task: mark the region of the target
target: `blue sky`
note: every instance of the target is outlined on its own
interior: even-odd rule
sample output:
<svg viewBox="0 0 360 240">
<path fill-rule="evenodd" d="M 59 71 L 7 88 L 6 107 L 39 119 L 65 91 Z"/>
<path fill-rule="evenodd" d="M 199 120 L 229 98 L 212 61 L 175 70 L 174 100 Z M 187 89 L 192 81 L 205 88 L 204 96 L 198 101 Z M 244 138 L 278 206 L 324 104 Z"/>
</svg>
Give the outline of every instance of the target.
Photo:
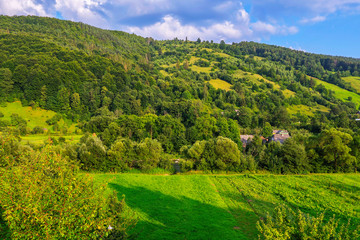
<svg viewBox="0 0 360 240">
<path fill-rule="evenodd" d="M 253 41 L 282 46 L 304 51 L 325 54 L 346 56 L 360 58 L 360 0 L 247 0 L 240 1 L 200 0 L 10 0 L 0 0 L 0 14 L 9 15 L 32 15 L 56 17 L 62 19 L 84 22 L 101 28 L 119 30 L 157 39 L 171 39 L 175 38 L 195 40 L 199 37 L 203 40 L 213 40 L 217 42 L 224 40 L 228 43 L 244 41 Z"/>
</svg>

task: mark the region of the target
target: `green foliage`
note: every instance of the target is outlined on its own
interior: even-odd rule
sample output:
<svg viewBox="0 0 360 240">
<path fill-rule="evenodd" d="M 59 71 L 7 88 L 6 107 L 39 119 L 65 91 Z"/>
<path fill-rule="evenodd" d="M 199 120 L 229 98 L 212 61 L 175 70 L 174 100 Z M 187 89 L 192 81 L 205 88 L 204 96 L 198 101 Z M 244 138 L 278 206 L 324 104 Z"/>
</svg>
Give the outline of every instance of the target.
<svg viewBox="0 0 360 240">
<path fill-rule="evenodd" d="M 146 138 L 145 140 L 140 143 L 136 146 L 137 159 L 138 159 L 136 163 L 139 168 L 143 170 L 149 170 L 157 166 L 157 165 L 160 161 L 160 157 L 163 151 L 161 144 L 157 140 Z"/>
<path fill-rule="evenodd" d="M 44 128 L 39 126 L 35 126 L 31 132 L 33 134 L 40 134 L 44 133 Z"/>
<path fill-rule="evenodd" d="M 205 170 L 212 170 L 241 171 L 246 169 L 245 164 L 241 162 L 241 154 L 236 143 L 231 140 L 231 139 L 219 136 L 215 139 L 206 140 L 200 141 L 195 142 L 187 151 L 186 155 L 194 161 L 196 169 Z M 186 169 L 193 164 L 189 162 L 183 162 L 184 168 Z"/>
<path fill-rule="evenodd" d="M 271 125 L 269 124 L 271 123 L 266 122 L 262 130 L 262 136 L 266 138 L 270 138 L 273 134 L 273 130 Z"/>
<path fill-rule="evenodd" d="M 55 114 L 53 117 L 47 120 L 46 121 L 47 124 L 50 125 L 54 125 L 54 124 L 59 122 L 62 118 L 63 117 L 59 114 Z"/>
<path fill-rule="evenodd" d="M 78 149 L 79 159 L 81 164 L 81 168 L 85 169 L 86 170 L 106 170 L 106 146 L 104 146 L 102 142 L 95 134 L 91 135 L 89 134 L 85 134 L 80 140 L 80 145 Z"/>
<path fill-rule="evenodd" d="M 309 214 L 305 214 L 299 210 L 295 212 L 289 208 L 282 205 L 275 208 L 273 216 L 268 216 L 265 220 L 261 220 L 257 223 L 257 227 L 261 234 L 258 239 L 266 239 L 270 240 L 275 239 L 284 240 L 297 239 L 301 240 L 314 239 L 356 239 L 360 238 L 360 224 L 355 231 L 350 229 L 350 219 L 348 224 L 339 224 L 339 220 L 334 216 L 327 221 L 324 221 L 324 213 L 321 214 L 315 217 L 310 216 Z"/>
<path fill-rule="evenodd" d="M 116 194 L 107 194 L 106 188 L 96 186 L 88 175 L 79 174 L 77 167 L 63 159 L 51 148 L 47 147 L 39 152 L 32 152 L 22 157 L 22 164 L 18 166 L 10 166 L 0 169 L 0 187 L 2 214 L 4 222 L 0 222 L 0 232 L 1 238 L 27 239 L 48 239 L 52 238 L 61 239 L 97 239 L 101 238 L 118 239 L 123 239 L 127 237 L 126 229 L 135 224 L 135 220 L 128 214 L 124 200 L 118 202 Z"/>
</svg>

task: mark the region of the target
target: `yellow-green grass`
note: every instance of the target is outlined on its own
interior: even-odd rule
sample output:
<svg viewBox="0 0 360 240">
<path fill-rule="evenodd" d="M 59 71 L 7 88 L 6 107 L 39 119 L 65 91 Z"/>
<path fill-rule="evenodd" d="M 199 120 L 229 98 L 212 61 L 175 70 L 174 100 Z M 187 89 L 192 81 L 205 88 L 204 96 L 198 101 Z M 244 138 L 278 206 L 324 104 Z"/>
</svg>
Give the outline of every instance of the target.
<svg viewBox="0 0 360 240">
<path fill-rule="evenodd" d="M 347 223 L 347 219 L 351 219 L 352 224 L 360 222 L 360 174 L 288 175 L 284 176 L 274 175 L 164 175 L 126 174 L 91 174 L 99 184 L 108 183 L 109 189 L 117 192 L 120 199 L 125 195 L 126 202 L 140 220 L 134 230 L 138 239 L 257 239 L 258 233 L 256 222 L 267 215 L 267 211 L 271 214 L 276 206 L 283 205 L 314 215 L 325 212 L 325 220 L 334 215 L 339 219 L 341 224 Z M 350 230 L 355 226 L 351 225 Z"/>
<path fill-rule="evenodd" d="M 13 113 L 17 114 L 21 117 L 27 121 L 27 127 L 32 129 L 37 126 L 49 129 L 53 128 L 47 124 L 46 121 L 54 116 L 56 112 L 50 110 L 46 110 L 39 108 L 33 108 L 29 106 L 22 106 L 21 101 L 16 101 L 11 103 L 6 103 L 6 107 L 0 107 L 0 110 L 4 115 L 3 119 L 6 120 L 11 121 L 11 117 L 10 117 Z M 65 126 L 68 128 L 68 132 L 75 132 L 75 125 L 69 120 L 65 120 L 61 119 L 58 123 L 60 127 Z"/>
<path fill-rule="evenodd" d="M 350 76 L 348 77 L 343 77 L 342 79 L 346 82 L 350 83 L 352 87 L 358 91 L 359 93 L 360 91 L 360 77 L 354 76 Z"/>
<path fill-rule="evenodd" d="M 221 52 L 217 52 L 213 54 L 220 56 L 221 57 L 228 58 L 229 58 L 233 57 L 225 53 Z"/>
<path fill-rule="evenodd" d="M 14 113 L 18 114 L 20 117 L 24 118 L 27 122 L 27 126 L 32 129 L 36 126 L 40 126 L 42 127 L 49 128 L 50 126 L 45 121 L 51 118 L 56 114 L 54 111 L 46 110 L 39 108 L 33 109 L 33 108 L 29 106 L 23 107 L 20 101 L 16 101 L 16 102 L 6 104 L 6 107 L 0 107 L 0 112 L 4 113 L 4 119 L 9 121 L 11 120 L 10 116 Z"/>
<path fill-rule="evenodd" d="M 166 76 L 170 76 L 170 74 L 164 70 L 160 70 L 160 72 L 162 75 L 166 77 Z"/>
<path fill-rule="evenodd" d="M 304 105 L 292 105 L 287 108 L 288 113 L 293 115 L 299 113 L 310 116 L 314 116 L 314 113 L 318 111 L 323 112 L 329 112 L 330 110 L 330 109 L 322 105 L 318 105 L 315 107 L 311 107 Z"/>
<path fill-rule="evenodd" d="M 210 73 L 213 65 L 213 63 L 208 67 L 200 67 L 196 65 L 194 65 L 194 64 L 196 61 L 201 59 L 205 61 L 209 61 L 208 60 L 193 56 L 191 56 L 190 60 L 190 64 L 192 64 L 190 67 L 191 70 L 197 72 L 199 72 Z"/>
<path fill-rule="evenodd" d="M 209 81 L 208 81 L 211 85 L 217 89 L 222 89 L 228 91 L 231 89 L 232 84 L 229 83 L 220 79 L 213 79 Z"/>
<path fill-rule="evenodd" d="M 233 77 L 240 78 L 246 78 L 255 83 L 259 85 L 263 82 L 260 81 L 263 80 L 264 82 L 272 84 L 274 87 L 274 89 L 280 89 L 280 85 L 274 82 L 269 80 L 258 74 L 246 72 L 239 69 L 234 72 Z M 283 93 L 286 98 L 288 98 L 295 95 L 295 94 L 293 91 L 286 89 L 281 91 L 283 92 Z"/>
<path fill-rule="evenodd" d="M 349 100 L 348 99 L 348 97 L 351 97 L 353 102 L 357 105 L 359 105 L 360 103 L 360 95 L 359 95 L 355 93 L 339 87 L 333 84 L 314 78 L 312 79 L 315 79 L 317 85 L 322 84 L 328 89 L 334 91 L 334 96 L 339 99 L 345 101 Z"/>
<path fill-rule="evenodd" d="M 264 58 L 263 57 L 255 56 L 254 55 L 254 60 L 259 61 L 263 60 Z M 245 55 L 246 58 L 251 57 L 249 55 Z"/>
<path fill-rule="evenodd" d="M 83 135 L 76 135 L 60 136 L 40 134 L 36 135 L 33 135 L 21 136 L 21 144 L 26 145 L 43 145 L 45 141 L 46 141 L 51 137 L 56 139 L 57 141 L 59 137 L 64 137 L 67 143 L 78 143 Z"/>
<path fill-rule="evenodd" d="M 203 48 L 200 50 L 205 50 L 209 52 L 213 52 L 213 49 L 207 48 Z"/>
</svg>

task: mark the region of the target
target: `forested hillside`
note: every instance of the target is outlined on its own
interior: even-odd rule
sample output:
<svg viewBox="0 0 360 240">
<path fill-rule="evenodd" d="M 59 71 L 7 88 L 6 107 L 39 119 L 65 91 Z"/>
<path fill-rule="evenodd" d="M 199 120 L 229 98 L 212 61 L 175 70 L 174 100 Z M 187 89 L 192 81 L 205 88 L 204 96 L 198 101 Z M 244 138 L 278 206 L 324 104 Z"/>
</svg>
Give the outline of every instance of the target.
<svg viewBox="0 0 360 240">
<path fill-rule="evenodd" d="M 263 170 L 280 173 L 333 172 L 351 172 L 359 170 L 360 146 L 360 135 L 357 122 L 360 97 L 353 86 L 342 77 L 359 76 L 360 59 L 319 55 L 251 42 L 227 44 L 197 40 L 196 42 L 176 39 L 165 41 L 159 41 L 117 31 L 102 30 L 85 24 L 40 17 L 12 17 L 0 16 L 0 99 L 3 104 L 20 100 L 24 106 L 28 105 L 54 111 L 59 114 L 47 122 L 50 134 L 57 131 L 60 119 L 65 118 L 77 123 L 78 129 L 85 133 L 79 144 L 63 143 L 63 155 L 81 164 L 84 170 L 123 171 L 133 168 L 148 170 L 158 167 L 172 170 L 172 159 L 178 159 L 182 171 L 194 170 L 217 171 L 254 171 Z M 26 135 L 34 131 L 19 116 L 13 116 L 10 122 L 0 118 L 1 131 Z M 276 139 L 276 132 L 288 133 L 286 141 Z M 250 136 L 248 141 L 244 140 L 243 135 Z"/>
</svg>

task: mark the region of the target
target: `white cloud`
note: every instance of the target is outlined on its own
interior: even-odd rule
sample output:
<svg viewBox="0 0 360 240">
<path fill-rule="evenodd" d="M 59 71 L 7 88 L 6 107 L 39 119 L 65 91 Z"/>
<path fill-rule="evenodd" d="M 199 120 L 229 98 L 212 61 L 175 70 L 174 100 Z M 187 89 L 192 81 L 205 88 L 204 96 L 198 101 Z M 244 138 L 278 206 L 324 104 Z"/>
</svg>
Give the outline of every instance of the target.
<svg viewBox="0 0 360 240">
<path fill-rule="evenodd" d="M 326 17 L 324 16 L 316 16 L 312 18 L 302 18 L 304 19 L 300 20 L 300 23 L 305 24 L 310 23 L 314 23 L 321 22 L 326 20 Z"/>
<path fill-rule="evenodd" d="M 186 37 L 191 40 L 195 40 L 198 38 L 205 40 L 213 40 L 219 42 L 220 40 L 224 40 L 228 42 L 235 41 L 237 42 L 243 40 L 259 40 L 264 37 L 277 34 L 282 35 L 294 34 L 298 32 L 297 28 L 293 26 L 282 26 L 259 21 L 251 24 L 249 14 L 241 7 L 237 12 L 236 18 L 233 22 L 229 21 L 213 24 L 207 27 L 188 24 L 182 24 L 180 20 L 170 15 L 166 15 L 161 21 L 154 24 L 143 27 L 138 27 L 132 26 L 126 28 L 125 30 L 145 37 L 153 37 L 156 39 L 172 39 L 176 37 L 184 40 Z"/>
<path fill-rule="evenodd" d="M 98 12 L 107 12 L 102 6 L 107 0 L 56 0 L 55 9 L 60 12 L 63 17 L 68 20 L 80 21 L 99 27 L 105 28 L 109 28 L 108 21 Z"/>
<path fill-rule="evenodd" d="M 273 35 L 277 34 L 282 35 L 294 34 L 298 32 L 298 31 L 297 27 L 293 26 L 287 27 L 289 26 L 284 26 L 274 25 L 260 21 L 258 21 L 256 22 L 251 24 L 252 29 L 259 34 L 269 35 Z"/>
<path fill-rule="evenodd" d="M 16 15 L 35 15 L 48 16 L 42 4 L 38 3 L 37 4 L 35 0 L 0 0 L 0 14 L 11 15 L 9 16 Z"/>
</svg>

